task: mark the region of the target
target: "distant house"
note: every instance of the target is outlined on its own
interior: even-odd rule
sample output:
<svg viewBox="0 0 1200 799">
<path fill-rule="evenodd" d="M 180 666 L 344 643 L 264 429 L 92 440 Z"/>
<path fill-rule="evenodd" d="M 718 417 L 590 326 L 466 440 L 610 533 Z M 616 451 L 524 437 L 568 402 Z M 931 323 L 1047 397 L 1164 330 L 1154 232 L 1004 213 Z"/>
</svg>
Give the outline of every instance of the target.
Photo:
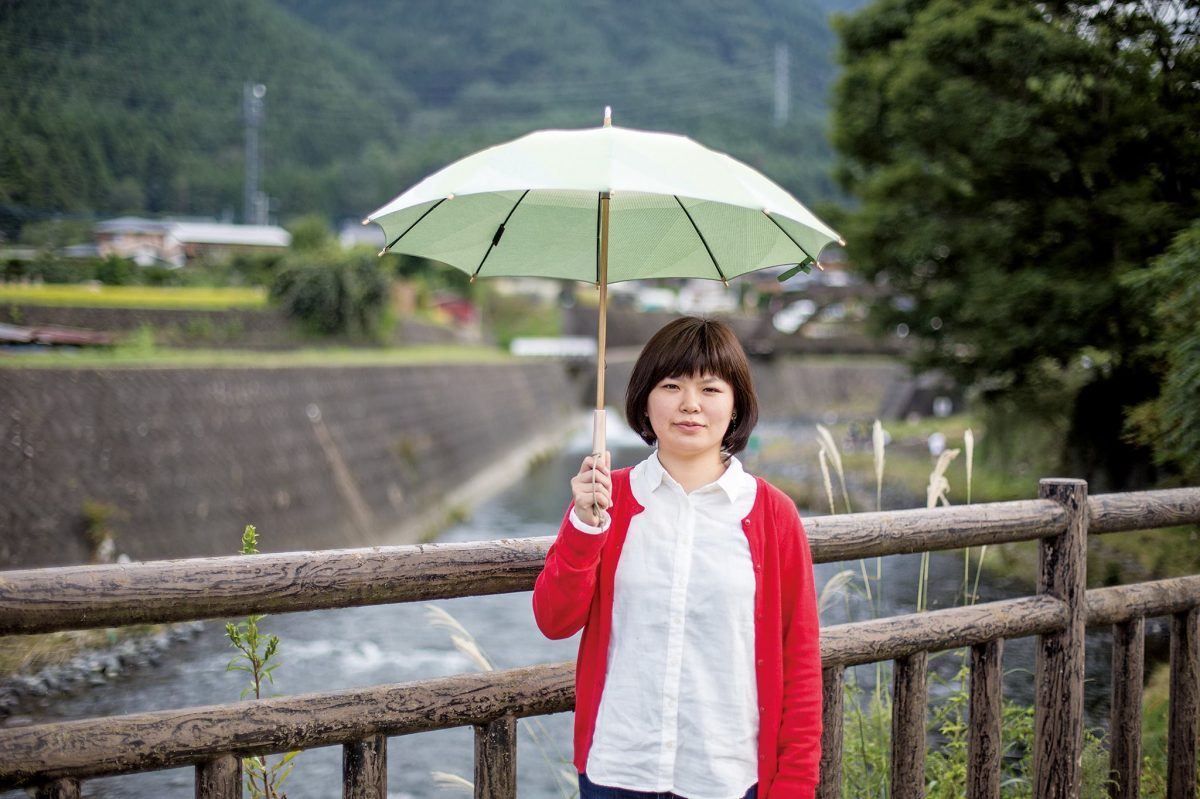
<svg viewBox="0 0 1200 799">
<path fill-rule="evenodd" d="M 98 253 L 102 257 L 113 255 L 131 259 L 143 266 L 158 264 L 174 268 L 180 267 L 198 259 L 221 259 L 237 252 L 278 251 L 290 246 L 291 234 L 281 227 L 270 225 L 240 225 L 227 223 L 146 219 L 137 217 L 123 217 L 98 223 L 94 229 Z"/>
</svg>

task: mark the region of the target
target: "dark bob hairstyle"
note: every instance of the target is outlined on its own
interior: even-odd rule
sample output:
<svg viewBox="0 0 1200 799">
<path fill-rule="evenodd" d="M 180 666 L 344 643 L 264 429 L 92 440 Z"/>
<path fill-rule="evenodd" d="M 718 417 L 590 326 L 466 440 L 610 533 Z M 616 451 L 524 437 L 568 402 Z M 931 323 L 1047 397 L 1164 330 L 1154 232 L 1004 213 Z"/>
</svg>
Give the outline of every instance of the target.
<svg viewBox="0 0 1200 799">
<path fill-rule="evenodd" d="M 722 440 L 722 450 L 731 456 L 745 449 L 758 418 L 758 405 L 752 382 L 748 360 L 742 347 L 731 328 L 723 322 L 683 316 L 665 325 L 648 341 L 635 363 L 626 393 L 625 415 L 630 426 L 649 444 L 656 444 L 656 437 L 646 415 L 649 395 L 656 385 L 665 378 L 713 375 L 726 381 L 733 387 L 735 416 Z"/>
</svg>

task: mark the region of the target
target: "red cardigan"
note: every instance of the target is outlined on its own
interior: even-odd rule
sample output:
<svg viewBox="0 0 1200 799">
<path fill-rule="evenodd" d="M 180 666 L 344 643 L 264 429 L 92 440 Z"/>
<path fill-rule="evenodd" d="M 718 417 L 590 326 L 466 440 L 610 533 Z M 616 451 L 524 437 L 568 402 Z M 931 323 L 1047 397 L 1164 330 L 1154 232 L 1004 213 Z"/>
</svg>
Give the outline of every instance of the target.
<svg viewBox="0 0 1200 799">
<path fill-rule="evenodd" d="M 817 607 L 809 547 L 793 501 L 759 477 L 755 504 L 743 522 L 755 571 L 755 653 L 760 725 L 759 734 L 758 796 L 764 799 L 813 799 L 819 775 L 822 714 L 822 684 Z M 551 639 L 567 638 L 583 628 L 576 668 L 576 707 L 573 763 L 579 772 L 585 771 L 604 684 L 611 628 L 615 569 L 632 517 L 643 510 L 632 495 L 628 468 L 612 472 L 612 522 L 605 534 L 593 535 L 578 531 L 569 520 L 569 509 L 533 591 L 534 616 L 541 631 Z"/>
</svg>

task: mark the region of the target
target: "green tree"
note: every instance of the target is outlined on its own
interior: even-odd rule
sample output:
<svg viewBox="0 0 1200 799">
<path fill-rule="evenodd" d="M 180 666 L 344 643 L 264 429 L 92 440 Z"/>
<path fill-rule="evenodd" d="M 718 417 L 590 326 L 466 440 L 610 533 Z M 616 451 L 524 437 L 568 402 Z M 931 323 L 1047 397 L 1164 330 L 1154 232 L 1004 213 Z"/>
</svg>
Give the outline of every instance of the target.
<svg viewBox="0 0 1200 799">
<path fill-rule="evenodd" d="M 1154 332 L 1144 352 L 1160 379 L 1158 396 L 1137 407 L 1129 418 L 1135 438 L 1153 449 L 1156 462 L 1177 472 L 1192 484 L 1200 480 L 1200 322 L 1200 221 L 1196 221 L 1177 237 L 1167 252 L 1149 268 L 1130 275 L 1125 283 L 1153 310 L 1141 321 Z"/>
<path fill-rule="evenodd" d="M 1024 395 L 1056 398 L 1049 411 L 1067 419 L 1066 465 L 1103 486 L 1143 479 L 1134 466 L 1146 457 L 1123 442 L 1124 409 L 1153 397 L 1154 382 L 1141 353 L 1145 331 L 1136 321 L 1144 310 L 1121 286 L 1120 277 L 1144 267 L 1196 213 L 1200 186 L 1200 139 L 1190 123 L 1200 112 L 1200 68 L 1194 36 L 1197 3 L 1027 3 L 1020 0 L 883 0 L 838 23 L 845 69 L 835 92 L 834 140 L 840 154 L 839 179 L 862 203 L 843 227 L 855 260 L 866 275 L 890 291 L 873 311 L 883 329 L 906 325 L 918 342 L 917 364 L 944 369 L 965 383 L 983 386 L 995 399 Z"/>
<path fill-rule="evenodd" d="M 283 259 L 271 285 L 270 296 L 290 316 L 298 320 L 313 333 L 324 335 L 344 334 L 366 338 L 376 335 L 387 303 L 389 281 L 374 254 L 363 251 L 327 251 L 293 253 Z"/>
<path fill-rule="evenodd" d="M 302 251 L 314 251 L 323 249 L 330 246 L 334 241 L 334 232 L 326 218 L 319 214 L 306 214 L 290 221 L 285 227 L 292 236 L 291 246 L 293 250 Z"/>
</svg>

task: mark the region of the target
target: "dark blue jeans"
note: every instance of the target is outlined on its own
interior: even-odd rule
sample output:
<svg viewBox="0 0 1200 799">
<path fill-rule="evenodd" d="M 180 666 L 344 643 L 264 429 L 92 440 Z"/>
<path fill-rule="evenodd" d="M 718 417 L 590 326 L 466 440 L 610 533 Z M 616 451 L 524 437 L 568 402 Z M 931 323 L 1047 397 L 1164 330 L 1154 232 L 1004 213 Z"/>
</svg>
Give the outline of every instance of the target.
<svg viewBox="0 0 1200 799">
<path fill-rule="evenodd" d="M 591 782 L 584 773 L 579 773 L 579 799 L 685 799 L 673 793 L 665 792 L 644 792 L 612 787 L 597 785 Z M 743 799 L 757 799 L 757 783 L 749 788 Z"/>
</svg>

